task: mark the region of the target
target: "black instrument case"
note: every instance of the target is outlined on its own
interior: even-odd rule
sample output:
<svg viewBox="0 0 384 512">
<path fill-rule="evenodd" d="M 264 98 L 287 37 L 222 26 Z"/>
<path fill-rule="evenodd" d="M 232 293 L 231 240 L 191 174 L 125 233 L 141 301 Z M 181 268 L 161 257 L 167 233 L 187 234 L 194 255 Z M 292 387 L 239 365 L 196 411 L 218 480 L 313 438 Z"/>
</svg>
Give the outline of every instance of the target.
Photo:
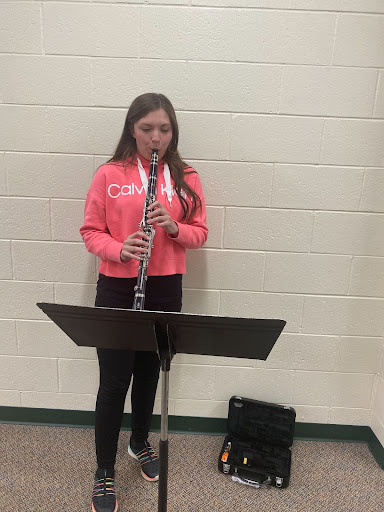
<svg viewBox="0 0 384 512">
<path fill-rule="evenodd" d="M 293 438 L 296 414 L 295 410 L 291 407 L 234 396 L 229 400 L 228 424 L 228 434 L 225 438 L 219 457 L 218 464 L 219 471 L 232 476 L 232 480 L 256 487 L 264 484 L 284 488 L 289 485 L 291 462 L 291 449 Z"/>
</svg>

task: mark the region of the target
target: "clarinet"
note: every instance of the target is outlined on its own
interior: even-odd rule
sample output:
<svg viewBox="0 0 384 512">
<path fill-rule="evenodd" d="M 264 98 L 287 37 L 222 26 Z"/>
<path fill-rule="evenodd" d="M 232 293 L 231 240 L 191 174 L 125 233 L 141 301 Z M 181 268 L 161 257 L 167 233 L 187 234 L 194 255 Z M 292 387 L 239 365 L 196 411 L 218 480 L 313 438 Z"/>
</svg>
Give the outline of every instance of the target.
<svg viewBox="0 0 384 512">
<path fill-rule="evenodd" d="M 144 232 L 149 237 L 147 253 L 141 256 L 138 272 L 137 283 L 134 289 L 135 293 L 132 310 L 143 310 L 145 301 L 145 293 L 147 278 L 147 269 L 151 253 L 153 239 L 155 234 L 155 228 L 151 225 L 148 224 L 147 211 L 148 208 L 155 200 L 157 178 L 158 160 L 158 150 L 154 149 L 152 152 L 148 182 L 148 186 L 144 204 L 143 215 L 141 222 L 139 224 L 139 230 Z"/>
</svg>

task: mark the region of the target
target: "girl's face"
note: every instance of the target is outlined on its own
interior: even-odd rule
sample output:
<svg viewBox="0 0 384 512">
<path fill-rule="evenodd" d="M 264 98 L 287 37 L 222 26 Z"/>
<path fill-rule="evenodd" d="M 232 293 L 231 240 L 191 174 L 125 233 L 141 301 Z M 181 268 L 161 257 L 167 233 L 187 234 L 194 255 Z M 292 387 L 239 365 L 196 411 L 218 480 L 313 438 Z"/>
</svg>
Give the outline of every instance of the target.
<svg viewBox="0 0 384 512">
<path fill-rule="evenodd" d="M 134 123 L 132 134 L 136 141 L 137 153 L 149 161 L 151 158 L 153 148 L 158 150 L 159 161 L 163 158 L 173 135 L 171 123 L 168 115 L 164 109 L 160 108 L 149 113 Z"/>
</svg>

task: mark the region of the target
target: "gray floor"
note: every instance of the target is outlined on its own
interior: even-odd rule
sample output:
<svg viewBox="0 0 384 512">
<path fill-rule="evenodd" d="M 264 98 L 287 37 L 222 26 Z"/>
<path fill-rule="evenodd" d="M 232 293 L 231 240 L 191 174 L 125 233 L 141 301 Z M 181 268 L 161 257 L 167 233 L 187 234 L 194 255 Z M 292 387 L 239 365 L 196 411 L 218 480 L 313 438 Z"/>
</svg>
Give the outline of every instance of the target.
<svg viewBox="0 0 384 512">
<path fill-rule="evenodd" d="M 338 512 L 384 512 L 384 471 L 378 466 L 365 443 L 340 443 L 295 441 L 292 450 L 292 469 L 290 486 L 283 490 L 267 487 L 256 489 L 233 482 L 231 478 L 218 472 L 217 459 L 223 440 L 223 436 L 208 436 L 169 434 L 169 467 L 168 512 L 205 512 L 230 510 L 237 512 L 263 511 L 268 512 L 315 512 L 319 511 Z M 73 512 L 91 511 L 90 500 L 94 468 L 94 450 L 93 431 L 89 429 L 12 425 L 1 424 L 0 429 L 1 467 L 0 490 L 0 512 Z M 120 512 L 156 512 L 158 484 L 146 482 L 141 476 L 136 462 L 126 454 L 129 432 L 121 432 L 116 469 L 116 485 Z M 159 439 L 159 434 L 151 434 L 151 440 L 155 446 Z"/>
</svg>

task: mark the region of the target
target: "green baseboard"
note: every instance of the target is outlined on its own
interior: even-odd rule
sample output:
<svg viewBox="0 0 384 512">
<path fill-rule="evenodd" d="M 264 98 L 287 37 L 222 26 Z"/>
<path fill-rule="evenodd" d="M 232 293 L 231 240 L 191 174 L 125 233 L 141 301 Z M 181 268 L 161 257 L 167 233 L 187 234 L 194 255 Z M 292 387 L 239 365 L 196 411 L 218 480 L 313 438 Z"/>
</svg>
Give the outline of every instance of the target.
<svg viewBox="0 0 384 512">
<path fill-rule="evenodd" d="M 366 442 L 373 456 L 381 468 L 384 469 L 384 448 L 370 427 L 366 426 L 344 425 L 309 423 L 296 423 L 294 439 L 306 440 L 352 442 Z M 0 423 L 8 423 L 87 428 L 94 428 L 94 412 L 86 411 L 15 407 L 0 406 Z M 212 435 L 225 435 L 227 431 L 227 418 L 208 418 L 177 416 L 170 415 L 168 423 L 169 432 Z M 160 431 L 160 415 L 153 415 L 151 431 Z M 130 414 L 124 414 L 122 428 L 129 431 L 130 425 Z"/>
</svg>

